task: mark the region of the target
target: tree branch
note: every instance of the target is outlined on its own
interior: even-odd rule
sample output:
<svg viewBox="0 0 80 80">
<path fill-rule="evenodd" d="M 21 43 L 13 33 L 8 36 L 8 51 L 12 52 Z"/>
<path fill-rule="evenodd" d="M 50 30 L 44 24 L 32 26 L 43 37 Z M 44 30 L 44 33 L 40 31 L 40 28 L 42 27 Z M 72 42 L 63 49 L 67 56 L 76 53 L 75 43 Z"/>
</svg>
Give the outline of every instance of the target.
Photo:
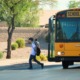
<svg viewBox="0 0 80 80">
<path fill-rule="evenodd" d="M 7 2 L 8 1 L 4 0 L 4 4 L 5 3 L 7 7 L 10 7 Z"/>
<path fill-rule="evenodd" d="M 17 1 L 19 2 L 13 3 L 12 1 L 12 4 L 16 5 L 20 3 L 22 0 Z"/>
</svg>

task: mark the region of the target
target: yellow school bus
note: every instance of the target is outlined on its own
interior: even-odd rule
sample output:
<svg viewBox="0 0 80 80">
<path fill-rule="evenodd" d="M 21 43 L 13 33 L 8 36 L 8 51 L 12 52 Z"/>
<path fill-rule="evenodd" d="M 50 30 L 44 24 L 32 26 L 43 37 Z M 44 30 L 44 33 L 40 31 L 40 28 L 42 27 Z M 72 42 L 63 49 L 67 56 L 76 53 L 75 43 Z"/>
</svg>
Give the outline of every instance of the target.
<svg viewBox="0 0 80 80">
<path fill-rule="evenodd" d="M 74 62 L 79 62 L 80 60 L 80 9 L 67 9 L 69 10 L 65 10 L 61 11 L 49 18 L 49 34 L 48 38 L 49 36 L 48 40 L 49 38 L 48 43 L 48 60 L 51 61 L 60 62 L 61 60 L 63 68 L 63 69 L 68 68 L 69 65 L 73 65 Z"/>
</svg>

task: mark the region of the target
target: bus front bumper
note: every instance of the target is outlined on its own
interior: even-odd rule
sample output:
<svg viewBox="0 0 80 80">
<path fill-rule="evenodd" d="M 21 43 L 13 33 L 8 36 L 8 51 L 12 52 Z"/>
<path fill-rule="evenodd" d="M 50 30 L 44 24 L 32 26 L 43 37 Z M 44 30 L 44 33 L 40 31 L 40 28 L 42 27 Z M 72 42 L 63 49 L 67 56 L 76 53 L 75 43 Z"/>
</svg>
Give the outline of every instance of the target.
<svg viewBox="0 0 80 80">
<path fill-rule="evenodd" d="M 67 61 L 80 62 L 80 57 L 79 56 L 77 57 L 65 57 L 61 56 L 63 57 L 59 56 L 61 57 L 49 58 L 48 57 L 48 61 L 49 61 L 53 62 L 51 61 L 55 62 L 66 61 Z"/>
</svg>

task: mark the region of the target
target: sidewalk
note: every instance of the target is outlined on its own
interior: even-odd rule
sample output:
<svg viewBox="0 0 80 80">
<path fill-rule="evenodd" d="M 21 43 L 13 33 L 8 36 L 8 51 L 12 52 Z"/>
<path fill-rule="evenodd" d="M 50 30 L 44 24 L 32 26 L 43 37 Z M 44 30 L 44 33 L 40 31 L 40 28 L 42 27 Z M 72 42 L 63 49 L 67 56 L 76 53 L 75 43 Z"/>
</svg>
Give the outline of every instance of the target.
<svg viewBox="0 0 80 80">
<path fill-rule="evenodd" d="M 0 66 L 9 66 L 17 64 L 28 63 L 28 59 L 3 59 L 1 60 L 0 61 Z M 43 61 L 44 65 L 51 65 L 62 64 L 59 62 L 60 63 L 56 62 L 53 62 Z"/>
</svg>

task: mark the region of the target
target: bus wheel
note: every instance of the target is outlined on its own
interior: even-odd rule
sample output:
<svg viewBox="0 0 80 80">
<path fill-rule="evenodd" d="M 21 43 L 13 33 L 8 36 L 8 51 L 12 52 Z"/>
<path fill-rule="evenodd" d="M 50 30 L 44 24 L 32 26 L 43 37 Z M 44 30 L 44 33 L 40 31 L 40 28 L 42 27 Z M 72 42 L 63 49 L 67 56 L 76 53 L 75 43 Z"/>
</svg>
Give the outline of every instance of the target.
<svg viewBox="0 0 80 80">
<path fill-rule="evenodd" d="M 62 61 L 63 70 L 64 69 L 68 69 L 68 62 L 66 61 Z"/>
</svg>

